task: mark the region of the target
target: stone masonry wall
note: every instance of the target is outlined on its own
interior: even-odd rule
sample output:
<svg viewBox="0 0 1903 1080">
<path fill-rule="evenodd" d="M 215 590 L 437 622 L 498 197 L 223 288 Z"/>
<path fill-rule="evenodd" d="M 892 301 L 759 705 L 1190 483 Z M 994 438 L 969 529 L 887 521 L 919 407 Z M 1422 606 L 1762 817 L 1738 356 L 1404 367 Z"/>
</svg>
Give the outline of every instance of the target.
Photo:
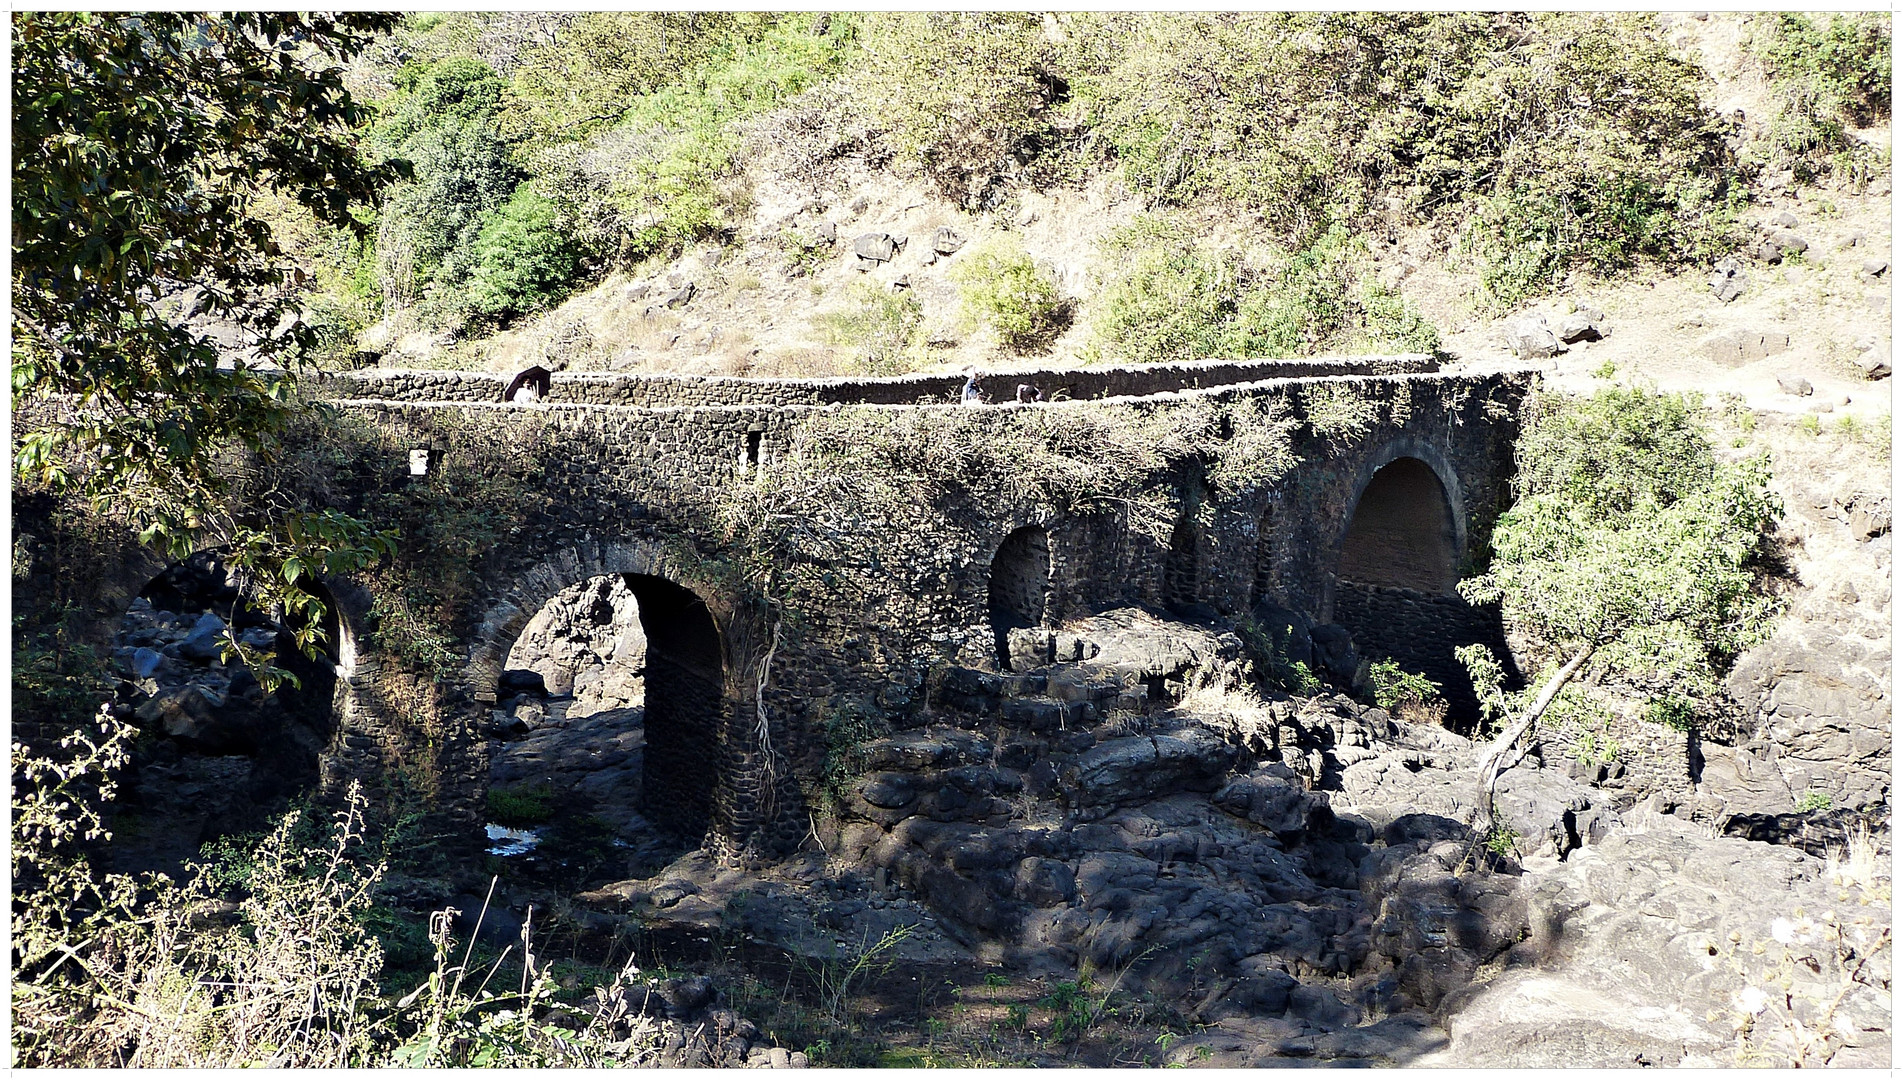
<svg viewBox="0 0 1903 1080">
<path fill-rule="evenodd" d="M 568 586 L 600 574 L 651 575 L 691 591 L 705 604 L 719 634 L 721 700 L 700 766 L 714 781 L 711 836 L 720 846 L 795 844 L 809 826 L 799 790 L 824 768 L 827 724 L 846 710 L 898 714 L 920 707 L 932 673 L 950 664 L 996 665 L 989 611 L 989 562 L 1012 529 L 1039 523 L 1050 534 L 1050 619 L 1161 600 L 1169 543 L 1142 534 L 1118 513 L 1078 518 L 1041 504 L 994 505 L 956 491 L 870 535 L 841 538 L 838 555 L 876 569 L 878 592 L 835 609 L 806 612 L 791 634 L 735 589 L 722 567 L 723 536 L 710 512 L 721 489 L 773 464 L 799 425 L 841 408 L 916 408 L 891 405 L 723 405 L 686 408 L 620 408 L 563 402 L 562 386 L 650 386 L 655 381 L 602 376 L 559 381 L 552 402 L 522 406 L 453 398 L 499 380 L 465 373 L 387 373 L 370 380 L 333 380 L 329 392 L 337 406 L 391 433 L 399 458 L 427 446 L 435 477 L 467 467 L 461 441 L 473 428 L 536 456 L 546 505 L 483 559 L 481 593 L 453 629 L 469 660 L 460 678 L 430 686 L 399 675 L 368 651 L 347 665 L 336 741 L 324 767 L 328 787 L 393 768 L 429 771 L 432 797 L 473 831 L 489 769 L 481 732 L 509 647 L 541 606 Z M 1456 481 L 1448 488 L 1468 549 L 1479 543 L 1502 504 L 1516 414 L 1532 376 L 1415 374 L 1262 380 L 1264 371 L 1315 370 L 1315 364 L 1180 365 L 1168 379 L 1221 385 L 1121 401 L 1157 415 L 1246 399 L 1267 399 L 1291 421 L 1297 463 L 1272 484 L 1236 496 L 1213 493 L 1197 520 L 1193 601 L 1227 614 L 1246 612 L 1262 588 L 1291 606 L 1328 619 L 1335 608 L 1334 560 L 1357 495 L 1370 474 L 1398 454 L 1418 456 Z M 1310 395 L 1343 389 L 1364 406 L 1354 424 L 1320 433 L 1308 420 Z M 422 740 L 408 737 L 405 706 L 426 693 L 447 729 Z M 337 582 L 347 634 L 359 641 L 370 599 Z M 1096 409 L 1099 402 L 1076 400 L 996 409 Z M 404 460 L 391 460 L 387 483 L 413 484 Z M 1180 502 L 1190 476 L 1157 477 Z M 1103 368 L 1086 374 L 1108 388 L 1123 376 Z M 1127 376 L 1153 390 L 1164 374 Z M 891 380 L 909 395 L 927 382 Z M 419 742 L 433 748 L 428 762 L 414 756 Z M 374 392 L 374 401 L 338 396 Z M 405 393 L 436 401 L 394 400 Z M 771 644 L 771 671 L 760 670 Z"/>
<path fill-rule="evenodd" d="M 1478 643 L 1487 645 L 1503 663 L 1511 663 L 1511 653 L 1503 634 L 1497 607 L 1475 608 L 1457 596 L 1431 595 L 1414 590 L 1342 582 L 1337 588 L 1335 614 L 1337 621 L 1351 632 L 1364 658 L 1393 657 L 1405 671 L 1424 674 L 1441 686 L 1453 718 L 1467 722 L 1478 717 L 1478 702 L 1469 675 L 1453 653 L 1456 647 Z"/>
</svg>

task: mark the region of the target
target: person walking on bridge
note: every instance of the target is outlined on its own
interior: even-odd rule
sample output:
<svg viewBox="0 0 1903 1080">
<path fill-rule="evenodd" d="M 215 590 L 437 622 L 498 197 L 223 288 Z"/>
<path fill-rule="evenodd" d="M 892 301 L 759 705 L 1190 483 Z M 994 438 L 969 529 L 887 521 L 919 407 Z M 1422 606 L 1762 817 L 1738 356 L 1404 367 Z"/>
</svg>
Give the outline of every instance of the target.
<svg viewBox="0 0 1903 1080">
<path fill-rule="evenodd" d="M 975 371 L 968 371 L 968 376 L 961 392 L 961 404 L 965 406 L 980 406 L 984 404 L 984 395 L 978 384 L 977 376 Z"/>
</svg>

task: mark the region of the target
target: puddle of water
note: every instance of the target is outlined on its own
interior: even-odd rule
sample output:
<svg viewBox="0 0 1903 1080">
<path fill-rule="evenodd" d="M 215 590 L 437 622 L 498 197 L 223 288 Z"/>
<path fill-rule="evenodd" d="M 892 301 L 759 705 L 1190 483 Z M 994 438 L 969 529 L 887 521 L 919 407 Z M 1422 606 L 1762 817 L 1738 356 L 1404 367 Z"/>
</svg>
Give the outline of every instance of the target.
<svg viewBox="0 0 1903 1080">
<path fill-rule="evenodd" d="M 521 855 L 534 850 L 539 843 L 540 837 L 536 830 L 511 828 L 492 823 L 485 826 L 488 839 L 491 843 L 488 849 L 489 854 L 503 857 Z"/>
</svg>

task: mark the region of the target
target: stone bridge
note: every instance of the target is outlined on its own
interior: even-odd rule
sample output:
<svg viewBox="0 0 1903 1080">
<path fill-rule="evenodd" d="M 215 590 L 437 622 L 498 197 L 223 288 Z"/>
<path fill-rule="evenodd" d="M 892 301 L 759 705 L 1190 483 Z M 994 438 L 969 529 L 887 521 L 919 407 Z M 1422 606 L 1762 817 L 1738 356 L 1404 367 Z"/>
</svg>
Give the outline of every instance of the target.
<svg viewBox="0 0 1903 1080">
<path fill-rule="evenodd" d="M 839 542 L 873 584 L 864 593 L 806 612 L 789 631 L 739 576 L 722 494 L 772 475 L 807 426 L 861 413 L 952 414 L 963 376 L 789 381 L 602 374 L 555 375 L 546 397 L 532 405 L 500 402 L 507 377 L 480 373 L 376 370 L 328 377 L 319 395 L 384 435 L 380 482 L 390 494 L 450 482 L 479 459 L 533 458 L 535 509 L 490 551 L 451 628 L 453 667 L 422 677 L 373 646 L 377 596 L 364 581 L 327 580 L 336 629 L 335 732 L 320 764 L 322 787 L 403 776 L 471 834 L 479 823 L 487 771 L 483 732 L 512 643 L 542 606 L 566 588 L 600 575 L 624 575 L 637 598 L 648 645 L 646 797 L 654 819 L 728 850 L 794 845 L 810 828 L 803 793 L 824 769 L 827 723 L 854 708 L 896 714 L 920 708 L 934 674 L 954 665 L 998 668 L 1003 634 L 1012 626 L 1048 626 L 1120 605 L 1168 609 L 1191 621 L 1242 617 L 1265 601 L 1348 627 L 1366 655 L 1392 655 L 1450 685 L 1458 708 L 1465 679 L 1451 658 L 1454 643 L 1497 639 L 1499 626 L 1452 595 L 1507 499 L 1513 435 L 1532 375 L 1444 373 L 1424 355 L 1015 372 L 986 377 L 988 391 L 1004 399 L 1020 381 L 1035 384 L 1049 401 L 987 405 L 1004 425 L 1040 409 L 1204 424 L 1216 409 L 1225 439 L 1242 437 L 1229 416 L 1284 417 L 1294 463 L 1241 492 L 1207 484 L 1193 461 L 1149 478 L 1151 493 L 1174 509 L 1166 539 L 1117 513 L 1072 511 L 1034 499 L 986 501 L 953 491 Z M 101 616 L 121 611 L 150 564 L 101 599 Z M 423 742 L 433 765 L 416 777 Z"/>
</svg>

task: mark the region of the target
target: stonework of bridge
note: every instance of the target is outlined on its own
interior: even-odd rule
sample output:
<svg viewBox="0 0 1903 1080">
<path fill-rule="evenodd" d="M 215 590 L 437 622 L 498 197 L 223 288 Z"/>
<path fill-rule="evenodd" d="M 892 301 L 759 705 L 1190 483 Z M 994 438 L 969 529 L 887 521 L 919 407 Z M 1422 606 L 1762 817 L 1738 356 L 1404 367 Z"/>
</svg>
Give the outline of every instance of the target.
<svg viewBox="0 0 1903 1080">
<path fill-rule="evenodd" d="M 319 396 L 390 434 L 392 489 L 451 476 L 469 456 L 471 439 L 505 438 L 535 447 L 541 508 L 484 557 L 479 587 L 452 629 L 461 670 L 426 688 L 367 644 L 372 596 L 360 581 L 325 580 L 338 612 L 337 728 L 320 767 L 324 789 L 402 772 L 418 691 L 436 702 L 434 801 L 473 834 L 488 773 L 482 733 L 512 644 L 541 607 L 564 589 L 600 575 L 625 575 L 638 600 L 649 649 L 646 796 L 658 823 L 704 836 L 717 847 L 771 849 L 797 843 L 810 826 L 802 792 L 825 767 L 824 726 L 840 709 L 915 710 L 934 672 L 950 665 L 997 667 L 1000 619 L 1047 626 L 1116 606 L 1141 605 L 1210 618 L 1241 618 L 1265 600 L 1350 629 L 1367 654 L 1397 656 L 1406 668 L 1462 684 L 1451 645 L 1485 635 L 1452 586 L 1483 551 L 1492 522 L 1505 505 L 1519 410 L 1532 375 L 1443 373 L 1428 356 L 1398 356 L 1012 372 L 984 380 L 999 399 L 1026 381 L 1055 401 L 985 405 L 998 411 L 1138 409 L 1151 418 L 1206 417 L 1208 406 L 1272 401 L 1289 419 L 1295 463 L 1272 482 L 1241 493 L 1209 490 L 1191 470 L 1154 478 L 1179 523 L 1165 542 L 1106 514 L 1075 514 L 1031 500 L 1001 504 L 956 496 L 851 541 L 880 571 L 887 591 L 810 615 L 799 634 L 776 639 L 759 608 L 720 568 L 724 536 L 709 525 L 716 496 L 736 479 L 771 471 L 805 424 L 849 410 L 954 410 L 962 375 L 850 380 L 752 380 L 630 375 L 557 375 L 539 403 L 501 403 L 506 377 L 472 372 L 363 371 L 326 378 Z M 1310 412 L 1316 400 L 1355 402 L 1360 423 L 1323 432 Z M 141 584 L 131 579 L 100 602 L 120 609 Z M 409 477 L 411 449 L 429 474 Z"/>
</svg>

